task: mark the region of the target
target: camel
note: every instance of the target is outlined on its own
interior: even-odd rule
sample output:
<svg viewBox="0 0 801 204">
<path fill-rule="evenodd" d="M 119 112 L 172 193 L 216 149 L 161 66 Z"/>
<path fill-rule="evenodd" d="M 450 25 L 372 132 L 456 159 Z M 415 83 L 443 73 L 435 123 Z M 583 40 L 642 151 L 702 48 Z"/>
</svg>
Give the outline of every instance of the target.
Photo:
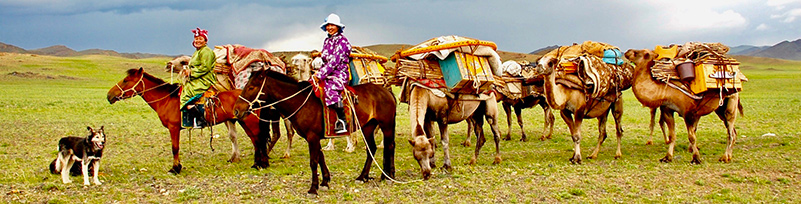
<svg viewBox="0 0 801 204">
<path fill-rule="evenodd" d="M 538 105 L 543 109 L 544 123 L 542 134 L 540 138 L 541 141 L 552 138 L 554 116 L 543 95 L 531 95 L 521 98 L 514 99 L 506 96 L 501 93 L 496 92 L 496 101 L 501 101 L 501 104 L 506 114 L 507 124 L 507 131 L 505 135 L 502 139 L 507 141 L 511 140 L 512 108 L 514 108 L 514 113 L 516 116 L 518 125 L 521 131 L 521 139 L 518 141 L 526 142 L 528 139 L 523 127 L 524 122 L 522 116 L 522 109 L 529 108 L 533 108 Z M 471 146 L 470 138 L 474 128 L 472 121 L 468 121 L 468 129 L 466 138 L 462 143 L 463 146 L 467 147 Z M 538 89 L 542 89 L 542 85 L 539 85 Z"/>
<path fill-rule="evenodd" d="M 606 129 L 606 123 L 608 115 L 611 110 L 615 123 L 617 142 L 617 149 L 614 158 L 617 159 L 622 157 L 621 146 L 621 139 L 623 135 L 623 130 L 620 123 L 623 112 L 623 103 L 622 92 L 630 87 L 629 81 L 624 77 L 612 88 L 604 95 L 594 97 L 582 86 L 569 81 L 556 78 L 557 74 L 556 67 L 561 61 L 554 52 L 560 52 L 560 50 L 567 50 L 563 47 L 547 54 L 538 61 L 537 67 L 539 74 L 545 74 L 544 85 L 545 98 L 552 109 L 559 110 L 562 118 L 568 126 L 574 145 L 574 155 L 568 160 L 574 164 L 581 164 L 582 161 L 580 143 L 581 139 L 581 126 L 584 119 L 597 118 L 599 133 L 597 145 L 588 159 L 593 159 L 597 158 L 600 148 L 607 136 Z M 581 66 L 589 66 L 583 62 Z"/>
<path fill-rule="evenodd" d="M 484 117 L 490 125 L 492 131 L 496 149 L 493 164 L 499 164 L 501 160 L 499 149 L 500 133 L 497 124 L 497 103 L 493 92 L 487 99 L 481 100 L 458 100 L 437 96 L 432 92 L 437 90 L 431 90 L 414 85 L 410 93 L 409 107 L 413 138 L 408 141 L 413 147 L 413 155 L 420 165 L 422 174 L 424 179 L 430 178 L 431 174 L 431 169 L 435 167 L 435 159 L 434 154 L 436 146 L 432 133 L 432 122 L 437 122 L 440 132 L 441 142 L 444 160 L 442 168 L 446 170 L 452 170 L 452 165 L 450 159 L 448 125 L 456 123 L 471 118 L 475 126 L 476 142 L 475 152 L 470 162 L 471 166 L 475 164 L 480 150 L 486 141 L 483 132 L 483 121 Z"/>
<path fill-rule="evenodd" d="M 718 160 L 725 163 L 731 162 L 733 147 L 735 143 L 737 134 L 734 124 L 737 117 L 737 110 L 742 115 L 742 106 L 737 92 L 720 94 L 722 93 L 717 91 L 707 91 L 698 95 L 702 99 L 695 100 L 676 89 L 669 87 L 664 83 L 655 80 L 651 77 L 650 70 L 656 55 L 652 50 L 631 50 L 626 51 L 625 56 L 636 65 L 633 78 L 633 92 L 642 105 L 653 109 L 658 107 L 661 113 L 660 121 L 664 120 L 668 128 L 668 151 L 666 156 L 660 159 L 661 162 L 672 162 L 676 135 L 675 128 L 674 113 L 678 113 L 680 117 L 684 118 L 690 144 L 689 148 L 693 155 L 692 164 L 701 164 L 700 154 L 696 142 L 696 131 L 700 117 L 715 112 L 724 123 L 728 136 L 728 143 L 724 154 Z"/>
</svg>

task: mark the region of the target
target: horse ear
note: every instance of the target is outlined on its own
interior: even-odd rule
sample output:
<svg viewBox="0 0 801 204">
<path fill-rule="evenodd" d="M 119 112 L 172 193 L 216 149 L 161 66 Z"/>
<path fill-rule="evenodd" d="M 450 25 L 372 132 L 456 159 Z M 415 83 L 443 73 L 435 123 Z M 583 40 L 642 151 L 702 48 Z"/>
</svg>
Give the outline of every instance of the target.
<svg viewBox="0 0 801 204">
<path fill-rule="evenodd" d="M 411 146 L 415 146 L 415 141 L 411 139 L 408 140 L 411 145 Z"/>
<path fill-rule="evenodd" d="M 140 67 L 138 71 L 136 72 L 138 73 L 142 73 L 143 71 L 143 67 Z"/>
</svg>

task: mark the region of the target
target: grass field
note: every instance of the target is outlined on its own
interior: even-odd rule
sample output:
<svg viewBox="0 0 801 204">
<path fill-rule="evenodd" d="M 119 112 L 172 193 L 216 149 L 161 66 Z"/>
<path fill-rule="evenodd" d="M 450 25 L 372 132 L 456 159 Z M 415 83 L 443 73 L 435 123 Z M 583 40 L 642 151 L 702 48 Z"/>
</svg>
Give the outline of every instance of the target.
<svg viewBox="0 0 801 204">
<path fill-rule="evenodd" d="M 801 202 L 801 164 L 798 138 L 801 133 L 801 62 L 738 56 L 743 71 L 749 78 L 741 95 L 745 116 L 738 118 L 736 125 L 739 133 L 732 163 L 717 163 L 725 148 L 726 136 L 722 122 L 714 115 L 703 117 L 697 132 L 703 165 L 690 165 L 691 155 L 687 150 L 686 130 L 682 119 L 677 119 L 677 151 L 673 163 L 659 163 L 667 150 L 660 136 L 648 136 L 648 109 L 641 106 L 630 90 L 625 92 L 623 158 L 614 160 L 614 135 L 609 137 L 597 159 L 573 166 L 567 159 L 572 156 L 572 144 L 565 123 L 557 116 L 553 140 L 537 141 L 541 133 L 542 113 L 540 109 L 524 109 L 527 133 L 532 140 L 520 143 L 519 129 L 513 124 L 513 141 L 501 141 L 502 164 L 491 165 L 494 148 L 489 139 L 475 166 L 467 165 L 475 148 L 458 145 L 466 136 L 466 125 L 461 123 L 451 127 L 453 171 L 447 173 L 437 169 L 431 180 L 419 182 L 419 169 L 410 152 L 407 104 L 398 105 L 396 176 L 399 181 L 415 181 L 410 183 L 354 182 L 364 160 L 363 141 L 355 153 L 344 153 L 345 140 L 337 140 L 337 150 L 324 152 L 332 174 L 331 190 L 320 192 L 319 197 L 309 197 L 305 194 L 310 184 L 309 158 L 305 141 L 296 137 L 291 149 L 292 158 L 279 159 L 287 144 L 283 137 L 272 153 L 271 167 L 259 171 L 249 168 L 253 163 L 253 147 L 239 127 L 239 141 L 244 157 L 240 163 L 227 163 L 231 147 L 227 138 L 221 137 L 212 141 L 216 151 L 210 150 L 208 132 L 193 131 L 191 139 L 183 131 L 181 154 L 184 171 L 178 176 L 166 172 L 172 166 L 168 130 L 162 127 L 156 115 L 139 96 L 110 106 L 106 100 L 106 92 L 131 68 L 144 67 L 146 71 L 166 79 L 170 76 L 161 69 L 166 59 L 146 59 L 136 60 L 104 56 L 88 56 L 67 58 L 0 53 L 0 142 L 0 195 L 6 202 L 89 203 L 162 203 L 181 202 L 204 203 L 275 202 L 382 202 L 401 203 L 424 202 L 524 202 L 623 202 L 710 203 Z M 72 177 L 74 183 L 62 184 L 58 175 L 51 175 L 46 167 L 56 156 L 58 139 L 64 136 L 86 136 L 86 126 L 98 127 L 105 126 L 108 142 L 100 171 L 102 186 L 82 187 L 81 177 Z M 583 156 L 589 155 L 597 138 L 596 120 L 588 120 L 583 127 Z M 217 126 L 214 130 L 224 136 L 225 126 Z M 504 118 L 499 124 L 503 133 L 507 130 Z M 380 177 L 374 166 L 371 176 Z M 657 145 L 644 145 L 651 138 Z M 437 156 L 440 166 L 442 153 L 438 151 Z"/>
</svg>

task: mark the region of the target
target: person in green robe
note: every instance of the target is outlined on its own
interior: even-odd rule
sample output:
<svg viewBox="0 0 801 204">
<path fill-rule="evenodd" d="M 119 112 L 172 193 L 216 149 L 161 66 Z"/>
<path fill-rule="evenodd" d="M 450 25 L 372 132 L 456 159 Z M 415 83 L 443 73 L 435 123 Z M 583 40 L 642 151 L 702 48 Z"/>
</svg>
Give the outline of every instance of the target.
<svg viewBox="0 0 801 204">
<path fill-rule="evenodd" d="M 194 36 L 193 45 L 196 49 L 189 62 L 188 67 L 183 73 L 187 78 L 184 84 L 180 98 L 181 109 L 184 114 L 184 126 L 198 128 L 206 125 L 202 106 L 195 108 L 194 102 L 201 97 L 203 93 L 211 87 L 217 82 L 216 77 L 213 71 L 216 57 L 212 49 L 207 46 L 208 40 L 208 31 L 198 28 L 193 30 Z"/>
</svg>

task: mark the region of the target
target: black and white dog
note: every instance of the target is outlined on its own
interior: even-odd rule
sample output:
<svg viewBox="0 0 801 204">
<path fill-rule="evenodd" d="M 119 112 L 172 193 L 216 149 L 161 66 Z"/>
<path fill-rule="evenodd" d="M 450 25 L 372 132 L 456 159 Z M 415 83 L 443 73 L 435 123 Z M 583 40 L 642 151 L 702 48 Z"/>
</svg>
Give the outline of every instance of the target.
<svg viewBox="0 0 801 204">
<path fill-rule="evenodd" d="M 90 135 L 86 137 L 64 137 L 59 140 L 59 152 L 55 162 L 50 165 L 51 173 L 55 174 L 60 173 L 62 178 L 63 183 L 71 183 L 69 175 L 73 165 L 77 160 L 81 165 L 81 171 L 83 175 L 84 185 L 90 185 L 89 180 L 89 174 L 90 166 L 93 171 L 93 184 L 100 185 L 101 183 L 98 179 L 98 173 L 101 159 L 106 139 L 103 125 L 101 128 L 96 130 L 90 127 L 86 127 L 90 133 Z"/>
</svg>

